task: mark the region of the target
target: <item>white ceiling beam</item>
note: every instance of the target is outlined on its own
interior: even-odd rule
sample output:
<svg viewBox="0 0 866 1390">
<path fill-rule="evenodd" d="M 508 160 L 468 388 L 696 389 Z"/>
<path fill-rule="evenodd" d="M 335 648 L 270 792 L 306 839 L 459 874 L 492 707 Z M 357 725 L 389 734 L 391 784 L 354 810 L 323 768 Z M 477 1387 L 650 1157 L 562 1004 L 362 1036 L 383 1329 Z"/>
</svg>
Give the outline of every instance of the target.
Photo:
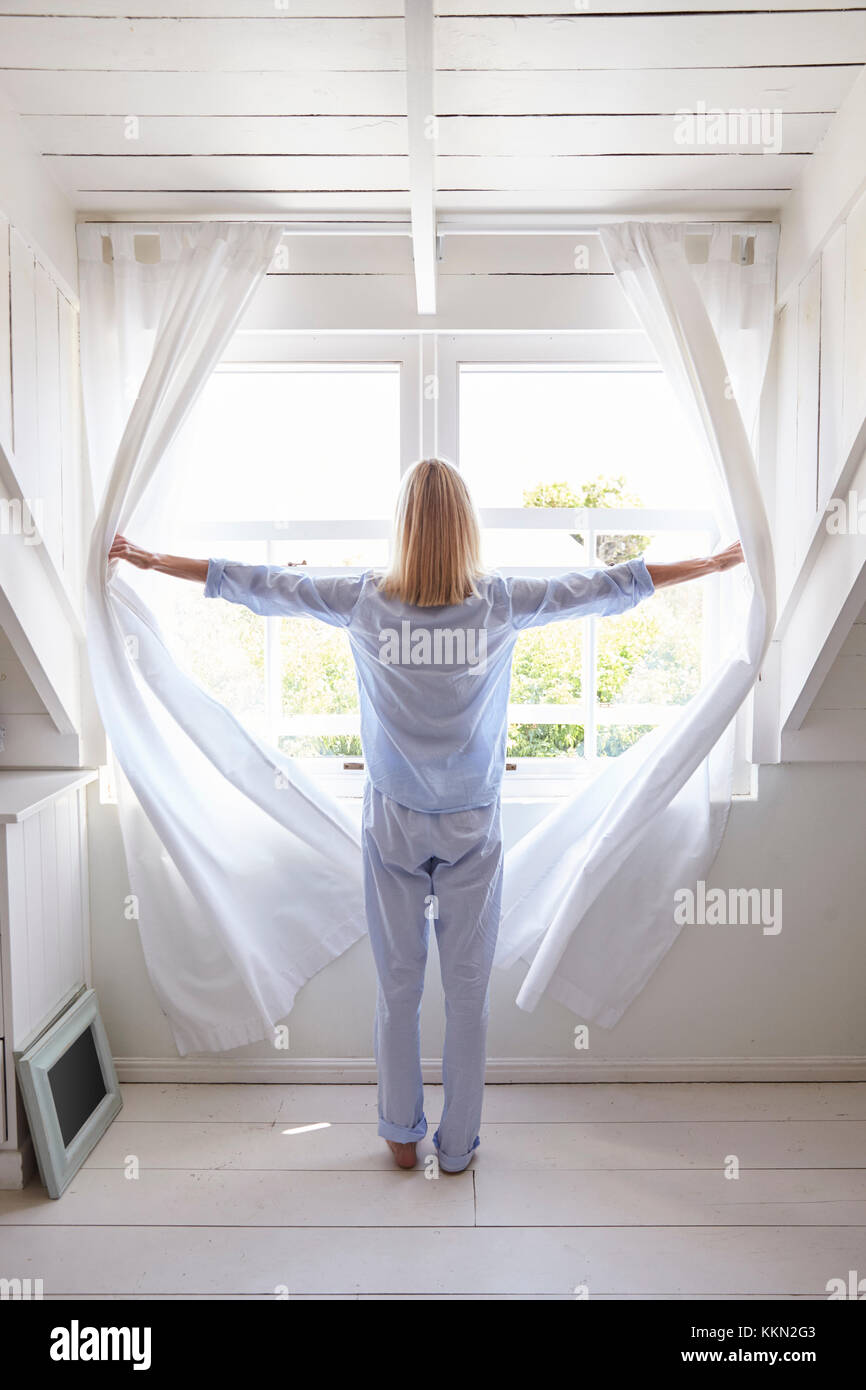
<svg viewBox="0 0 866 1390">
<path fill-rule="evenodd" d="M 405 13 L 407 109 L 408 123 L 410 212 L 418 314 L 436 314 L 436 263 L 435 157 L 436 117 L 434 102 L 434 31 L 433 0 L 406 0 Z"/>
</svg>

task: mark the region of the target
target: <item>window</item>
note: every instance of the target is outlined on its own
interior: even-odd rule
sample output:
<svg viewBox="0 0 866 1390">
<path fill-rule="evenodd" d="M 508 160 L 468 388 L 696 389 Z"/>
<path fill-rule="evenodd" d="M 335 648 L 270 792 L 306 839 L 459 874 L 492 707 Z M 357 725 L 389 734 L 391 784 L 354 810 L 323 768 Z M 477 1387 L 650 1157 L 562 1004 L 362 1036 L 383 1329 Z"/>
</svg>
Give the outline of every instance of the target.
<svg viewBox="0 0 866 1390">
<path fill-rule="evenodd" d="M 619 561 L 643 553 L 656 561 L 709 552 L 715 543 L 714 522 L 696 444 L 641 334 L 621 335 L 618 361 L 594 362 L 593 335 L 462 336 L 426 343 L 414 336 L 312 338 L 278 335 L 249 339 L 214 375 L 175 446 L 170 514 L 173 548 L 195 554 L 226 555 L 253 563 L 305 561 L 313 572 L 386 566 L 394 498 L 401 474 L 420 454 L 440 453 L 461 466 L 481 512 L 485 561 L 506 572 L 541 574 Z M 716 589 L 709 583 L 670 590 L 618 618 L 557 623 L 520 635 L 513 666 L 506 793 L 530 796 L 563 795 L 691 698 L 717 651 Z M 168 585 L 158 576 L 143 576 L 177 660 L 257 734 L 302 761 L 341 792 L 355 794 L 362 778 L 356 681 L 346 633 L 309 620 L 260 618 L 239 606 L 208 603 L 194 586 Z"/>
<path fill-rule="evenodd" d="M 496 568 L 538 574 L 621 562 L 642 554 L 655 561 L 706 553 L 712 542 L 713 520 L 695 442 L 661 371 L 633 364 L 606 367 L 578 362 L 457 362 L 458 448 L 460 465 L 482 510 L 486 562 Z M 667 720 L 700 686 L 710 619 L 703 611 L 705 588 L 690 586 L 659 593 L 654 602 L 613 619 L 591 618 L 556 624 L 522 634 L 515 653 L 508 751 L 511 759 L 582 759 L 585 773 L 601 758 L 617 755 L 651 728 Z"/>
<path fill-rule="evenodd" d="M 401 363 L 392 361 L 297 362 L 224 364 L 212 376 L 173 450 L 170 510 L 174 549 L 256 563 L 304 562 L 313 573 L 342 566 L 354 571 L 387 564 L 389 521 L 401 469 Z M 310 619 L 261 617 L 240 606 L 210 603 L 192 586 L 159 584 L 159 576 L 149 576 L 151 596 L 178 662 L 260 736 L 298 758 L 360 758 L 358 698 L 347 634 Z"/>
</svg>

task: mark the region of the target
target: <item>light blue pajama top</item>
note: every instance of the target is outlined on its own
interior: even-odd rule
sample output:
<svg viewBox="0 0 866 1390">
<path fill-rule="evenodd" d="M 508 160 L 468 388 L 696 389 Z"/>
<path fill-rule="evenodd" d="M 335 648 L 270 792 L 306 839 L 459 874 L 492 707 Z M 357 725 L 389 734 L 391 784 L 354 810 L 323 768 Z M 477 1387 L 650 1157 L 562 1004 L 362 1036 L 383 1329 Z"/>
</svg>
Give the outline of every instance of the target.
<svg viewBox="0 0 866 1390">
<path fill-rule="evenodd" d="M 653 584 L 643 558 L 604 568 L 577 570 L 553 578 L 507 577 L 491 572 L 477 582 L 477 595 L 451 607 L 417 608 L 384 596 L 377 585 L 382 572 L 368 571 L 360 575 L 313 576 L 298 568 L 236 563 L 221 558 L 210 560 L 204 594 L 244 605 L 262 615 L 313 617 L 347 630 L 358 681 L 362 743 L 369 779 L 380 792 L 410 809 L 428 812 L 458 811 L 490 804 L 499 794 L 504 770 L 512 654 L 520 630 L 562 619 L 622 613 L 653 593 Z"/>
</svg>

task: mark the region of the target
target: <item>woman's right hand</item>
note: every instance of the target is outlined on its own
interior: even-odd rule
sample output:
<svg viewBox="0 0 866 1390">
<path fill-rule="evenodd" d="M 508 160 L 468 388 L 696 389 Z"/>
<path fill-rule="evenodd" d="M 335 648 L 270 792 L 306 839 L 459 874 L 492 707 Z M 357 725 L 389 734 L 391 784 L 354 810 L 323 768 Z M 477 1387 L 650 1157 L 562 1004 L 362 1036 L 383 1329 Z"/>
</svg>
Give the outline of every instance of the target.
<svg viewBox="0 0 866 1390">
<path fill-rule="evenodd" d="M 141 569 L 148 569 L 153 568 L 157 557 L 152 553 L 136 545 L 117 532 L 109 552 L 109 560 L 124 560 Z"/>
</svg>

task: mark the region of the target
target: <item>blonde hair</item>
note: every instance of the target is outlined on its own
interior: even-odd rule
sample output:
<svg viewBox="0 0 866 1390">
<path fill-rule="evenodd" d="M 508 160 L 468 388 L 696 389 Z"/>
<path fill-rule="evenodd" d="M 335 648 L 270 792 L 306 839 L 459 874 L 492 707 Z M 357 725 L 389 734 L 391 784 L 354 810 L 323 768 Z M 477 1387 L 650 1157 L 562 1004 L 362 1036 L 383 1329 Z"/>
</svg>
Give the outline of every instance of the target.
<svg viewBox="0 0 866 1390">
<path fill-rule="evenodd" d="M 458 470 L 438 458 L 419 460 L 405 476 L 396 502 L 394 552 L 390 568 L 379 584 L 386 595 L 418 607 L 435 607 L 459 604 L 477 591 L 475 581 L 481 575 L 479 523 L 469 491 Z"/>
</svg>

